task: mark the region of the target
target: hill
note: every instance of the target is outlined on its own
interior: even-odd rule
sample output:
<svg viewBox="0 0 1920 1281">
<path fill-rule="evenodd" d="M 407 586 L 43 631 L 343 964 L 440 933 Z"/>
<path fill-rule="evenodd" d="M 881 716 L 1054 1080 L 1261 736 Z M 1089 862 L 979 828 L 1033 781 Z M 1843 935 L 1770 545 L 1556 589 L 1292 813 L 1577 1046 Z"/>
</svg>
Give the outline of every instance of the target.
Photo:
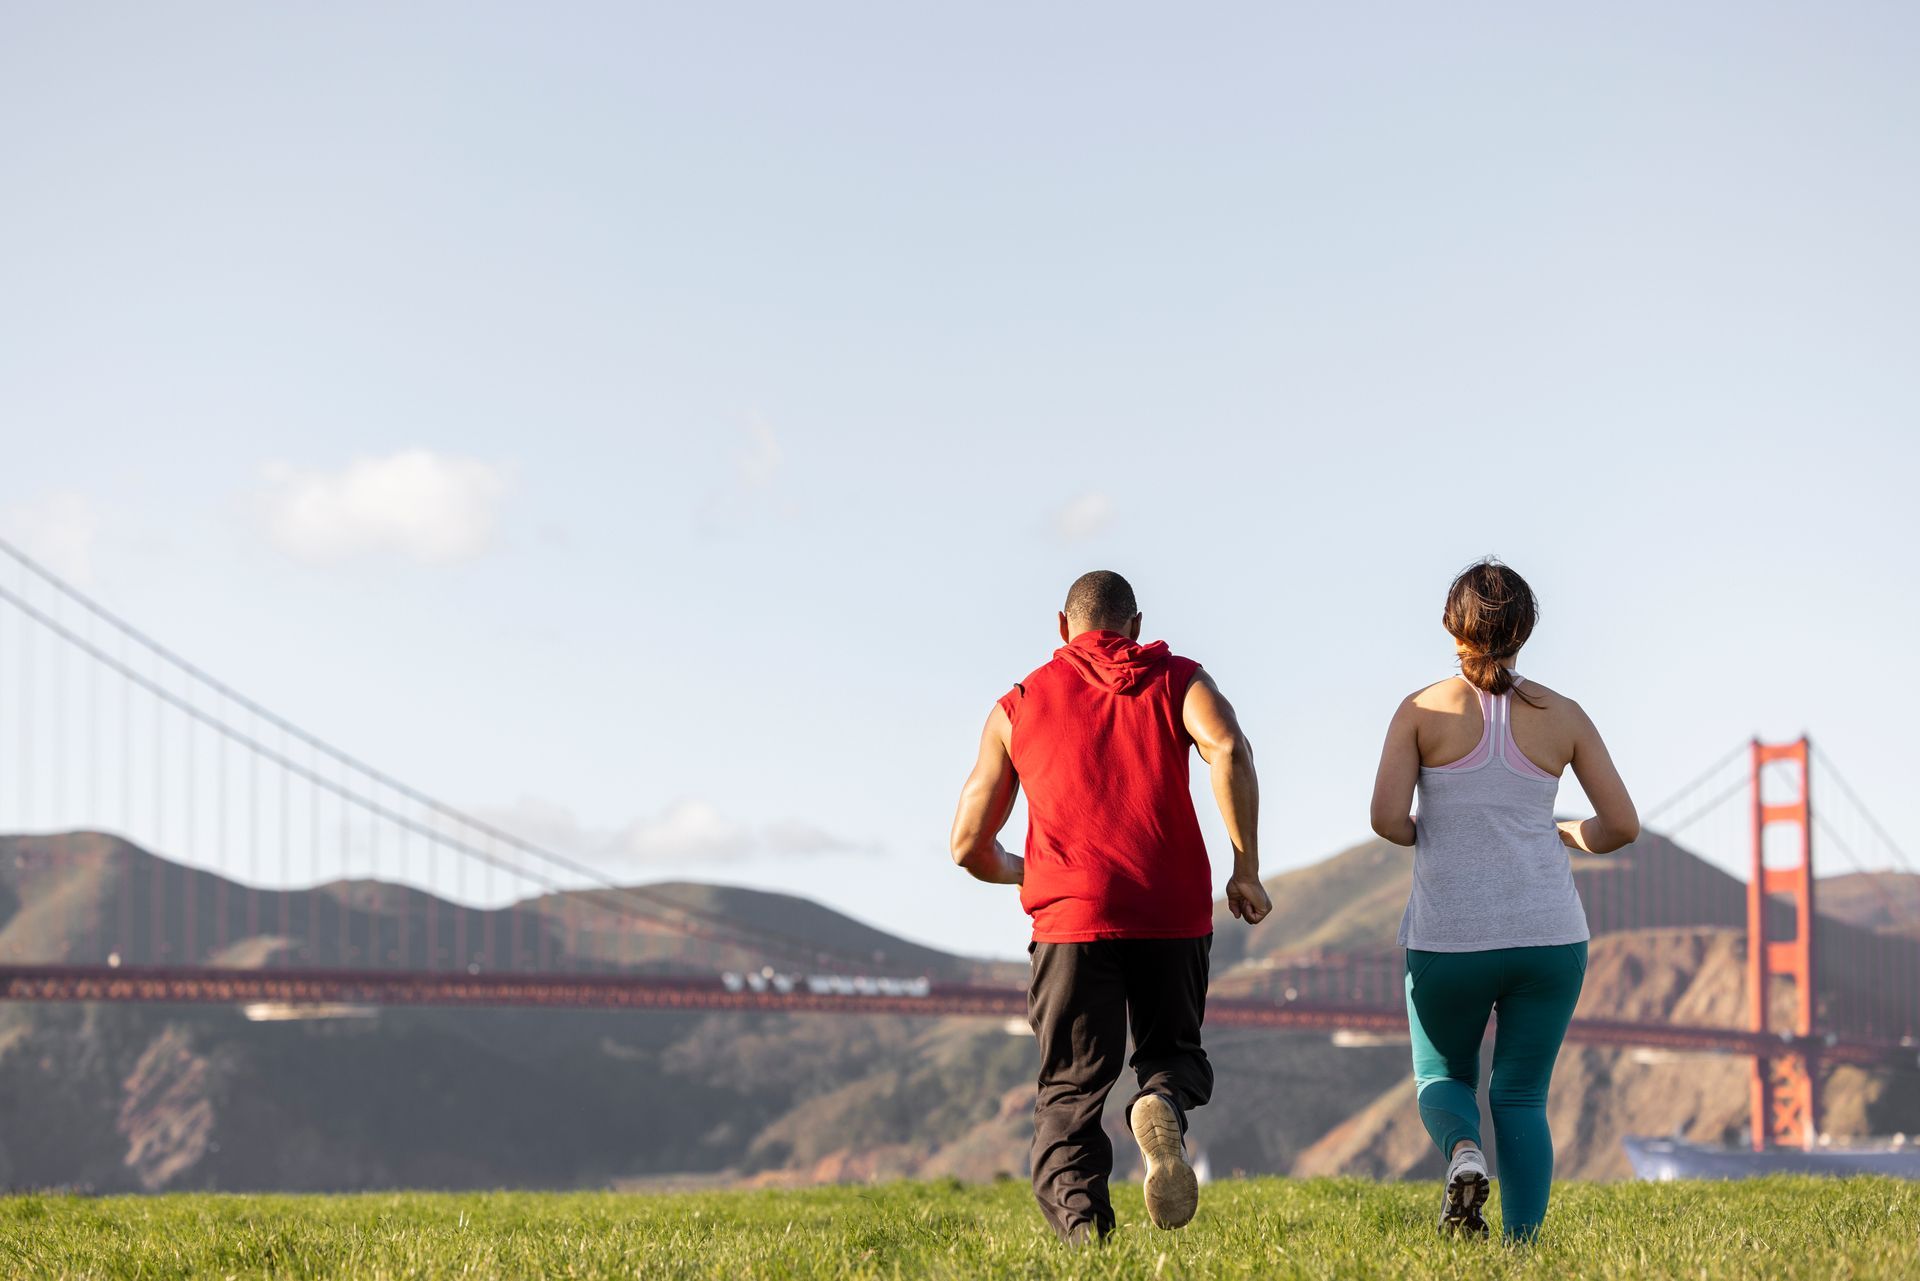
<svg viewBox="0 0 1920 1281">
<path fill-rule="evenodd" d="M 1920 874 L 1882 871 L 1852 873 L 1820 879 L 1817 891 L 1817 905 L 1820 912 L 1872 931 L 1920 939 Z"/>
<path fill-rule="evenodd" d="M 11 1005 L 0 1008 L 0 1096 L 19 1110 L 0 1134 L 0 1184 L 74 1184 L 106 1189 L 578 1186 L 673 1172 L 741 1173 L 813 1162 L 821 1144 L 788 1114 L 851 1083 L 882 1104 L 848 1143 L 864 1143 L 875 1126 L 927 1148 L 995 1114 L 1000 1096 L 1022 1079 L 1025 1044 L 971 1021 L 954 1028 L 913 1020 L 384 1009 L 367 1018 L 251 1023 L 238 1010 L 204 1007 Z M 199 961 L 214 964 L 426 964 L 430 938 L 448 965 L 454 940 L 464 939 L 479 964 L 512 965 L 515 955 L 586 968 L 711 971 L 758 961 L 734 941 L 677 935 L 657 913 L 674 904 L 728 923 L 742 935 L 777 934 L 831 959 L 868 958 L 866 967 L 949 978 L 993 977 L 996 967 L 911 944 L 802 899 L 746 889 L 672 883 L 633 890 L 656 916 L 625 916 L 615 930 L 607 894 L 552 894 L 486 911 L 446 903 L 412 888 L 358 880 L 285 893 L 259 892 L 185 869 L 106 834 L 0 837 L 0 961 L 105 962 L 115 933 L 131 938 L 125 963 Z M 153 920 L 181 921 L 191 885 L 195 931 L 185 957 L 157 946 Z M 663 1110 L 644 1101 L 665 1094 L 677 1105 Z"/>
<path fill-rule="evenodd" d="M 802 898 L 738 887 L 672 882 L 612 889 L 566 890 L 535 895 L 489 909 L 450 902 L 415 887 L 363 879 L 326 882 L 306 889 L 257 889 L 153 855 L 109 833 L 79 832 L 0 838 L 0 960 L 105 964 L 116 951 L 124 964 L 293 964 L 319 966 L 515 969 L 526 965 L 593 970 L 709 972 L 759 963 L 769 952 L 809 966 L 853 965 L 960 980 L 994 971 L 991 963 L 955 956 L 900 939 Z"/>
<path fill-rule="evenodd" d="M 1033 1097 L 1031 1040 L 985 1020 L 389 1008 L 362 1018 L 250 1023 L 239 1010 L 207 1007 L 17 1005 L 0 1008 L 0 1183 L 123 1189 L 293 1189 L 631 1186 L 690 1178 L 785 1184 L 915 1175 L 984 1179 L 1022 1173 Z M 451 961 L 462 943 L 477 965 L 508 965 L 534 947 L 588 969 L 713 970 L 752 959 L 735 939 L 676 933 L 663 915 L 680 906 L 825 957 L 867 957 L 888 970 L 1019 982 L 1020 972 L 922 948 L 800 898 L 682 882 L 616 892 L 642 912 L 617 921 L 604 893 L 552 894 L 484 911 L 390 884 L 351 880 L 278 895 L 216 881 L 100 833 L 0 838 L 0 959 L 104 960 L 106 938 L 132 919 L 131 964 L 152 941 L 137 924 L 181 912 L 193 884 L 195 957 L 215 964 Z M 1218 1103 L 1195 1114 L 1194 1139 L 1216 1171 L 1426 1174 L 1431 1164 L 1414 1112 L 1404 1044 L 1337 1045 L 1323 1035 L 1219 1030 L 1210 1035 Z M 1739 1018 L 1744 995 L 1735 922 L 1745 919 L 1741 886 L 1654 836 L 1619 856 L 1581 868 L 1583 892 L 1599 927 L 1583 1013 L 1614 1018 L 1654 1012 L 1715 1023 Z M 1567 1174 L 1622 1174 L 1619 1133 L 1676 1131 L 1715 1140 L 1745 1124 L 1744 1063 L 1572 1048 L 1563 1059 L 1554 1115 Z M 1260 927 L 1223 926 L 1216 943 L 1216 990 L 1233 991 L 1279 957 L 1377 951 L 1390 944 L 1411 869 L 1406 851 L 1372 841 L 1270 881 L 1276 914 Z M 1913 1075 L 1834 1074 L 1828 1126 L 1837 1133 L 1920 1129 Z M 1841 925 L 1823 931 L 1823 946 L 1914 948 L 1910 940 Z M 1825 999 L 1869 1009 L 1877 994 L 1839 985 Z"/>
<path fill-rule="evenodd" d="M 1223 902 L 1216 904 L 1214 959 L 1217 968 L 1276 956 L 1391 948 L 1411 884 L 1412 850 L 1376 839 L 1350 847 L 1321 862 L 1264 879 L 1274 907 L 1270 916 L 1258 925 L 1247 928 L 1229 915 Z"/>
</svg>

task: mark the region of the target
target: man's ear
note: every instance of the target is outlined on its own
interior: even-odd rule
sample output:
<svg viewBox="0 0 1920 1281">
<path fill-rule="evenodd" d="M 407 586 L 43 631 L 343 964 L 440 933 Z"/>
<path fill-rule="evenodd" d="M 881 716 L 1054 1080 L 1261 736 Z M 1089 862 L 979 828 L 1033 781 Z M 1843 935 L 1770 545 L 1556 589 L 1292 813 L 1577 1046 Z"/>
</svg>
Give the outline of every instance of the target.
<svg viewBox="0 0 1920 1281">
<path fill-rule="evenodd" d="M 1127 634 L 1130 640 L 1138 641 L 1141 634 L 1142 622 L 1142 614 L 1136 613 L 1132 618 L 1128 626 Z"/>
<path fill-rule="evenodd" d="M 1070 643 L 1070 636 L 1068 618 L 1063 610 L 1058 615 L 1059 633 L 1062 643 Z"/>
</svg>

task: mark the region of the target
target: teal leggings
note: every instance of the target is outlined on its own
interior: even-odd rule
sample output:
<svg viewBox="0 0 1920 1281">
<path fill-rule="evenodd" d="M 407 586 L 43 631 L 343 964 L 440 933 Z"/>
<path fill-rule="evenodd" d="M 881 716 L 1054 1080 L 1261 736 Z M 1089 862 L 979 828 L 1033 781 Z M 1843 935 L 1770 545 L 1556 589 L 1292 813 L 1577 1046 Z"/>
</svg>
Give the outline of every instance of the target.
<svg viewBox="0 0 1920 1281">
<path fill-rule="evenodd" d="M 1574 944 L 1454 953 L 1406 951 L 1406 990 L 1418 1103 L 1422 1120 L 1445 1160 L 1461 1139 L 1481 1144 L 1478 1102 L 1479 1052 L 1491 1012 L 1499 1014 L 1489 1095 L 1499 1171 L 1503 1234 L 1509 1239 L 1532 1240 L 1544 1220 L 1553 1173 L 1553 1149 L 1545 1106 L 1552 1071 L 1581 990 L 1587 962 L 1587 943 Z"/>
</svg>

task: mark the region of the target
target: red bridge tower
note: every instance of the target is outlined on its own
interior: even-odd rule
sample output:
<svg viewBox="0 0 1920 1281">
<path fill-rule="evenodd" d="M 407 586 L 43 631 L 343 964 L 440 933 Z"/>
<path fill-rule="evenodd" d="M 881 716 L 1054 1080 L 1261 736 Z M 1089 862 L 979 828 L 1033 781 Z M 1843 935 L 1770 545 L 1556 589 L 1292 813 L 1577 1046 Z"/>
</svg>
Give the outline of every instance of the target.
<svg viewBox="0 0 1920 1281">
<path fill-rule="evenodd" d="M 1756 1032 L 1782 1035 L 1779 1051 L 1756 1055 L 1753 1066 L 1751 1115 L 1753 1148 L 1760 1151 L 1770 1146 L 1812 1147 L 1818 1133 L 1819 1110 L 1818 1067 L 1811 1045 L 1815 1014 L 1813 935 L 1815 918 L 1811 828 L 1810 743 L 1805 735 L 1787 745 L 1752 742 L 1753 841 L 1748 901 L 1748 959 L 1750 1027 Z M 1762 789 L 1762 767 L 1779 760 L 1798 764 L 1798 797 L 1782 803 L 1768 804 Z M 1766 865 L 1764 835 L 1771 825 L 1790 825 L 1798 829 L 1798 861 L 1789 867 L 1770 868 Z M 1796 994 L 1791 1028 L 1771 1028 L 1771 997 L 1774 977 L 1791 979 Z M 1777 895 L 1792 900 L 1795 930 L 1791 939 L 1772 939 L 1768 933 L 1769 902 Z"/>
</svg>

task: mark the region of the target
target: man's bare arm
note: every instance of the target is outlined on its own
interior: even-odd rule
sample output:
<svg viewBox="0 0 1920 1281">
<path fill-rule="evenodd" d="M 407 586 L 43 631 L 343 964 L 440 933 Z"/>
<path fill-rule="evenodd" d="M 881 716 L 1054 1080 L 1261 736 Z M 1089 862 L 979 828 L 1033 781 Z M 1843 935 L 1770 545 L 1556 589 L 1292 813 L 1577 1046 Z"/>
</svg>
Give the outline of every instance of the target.
<svg viewBox="0 0 1920 1281">
<path fill-rule="evenodd" d="M 983 730 L 976 762 L 963 788 L 950 836 L 950 848 L 954 861 L 977 879 L 991 883 L 1022 884 L 1025 860 L 1003 848 L 997 837 L 1010 816 L 1019 785 L 1009 754 L 1011 727 L 1005 711 L 996 704 Z"/>
<path fill-rule="evenodd" d="M 1210 770 L 1212 789 L 1234 850 L 1234 871 L 1225 888 L 1231 914 L 1249 924 L 1256 924 L 1271 912 L 1271 902 L 1260 880 L 1257 830 L 1259 791 L 1251 747 L 1242 732 L 1233 709 L 1203 669 L 1194 673 L 1183 702 L 1183 724 Z"/>
</svg>

